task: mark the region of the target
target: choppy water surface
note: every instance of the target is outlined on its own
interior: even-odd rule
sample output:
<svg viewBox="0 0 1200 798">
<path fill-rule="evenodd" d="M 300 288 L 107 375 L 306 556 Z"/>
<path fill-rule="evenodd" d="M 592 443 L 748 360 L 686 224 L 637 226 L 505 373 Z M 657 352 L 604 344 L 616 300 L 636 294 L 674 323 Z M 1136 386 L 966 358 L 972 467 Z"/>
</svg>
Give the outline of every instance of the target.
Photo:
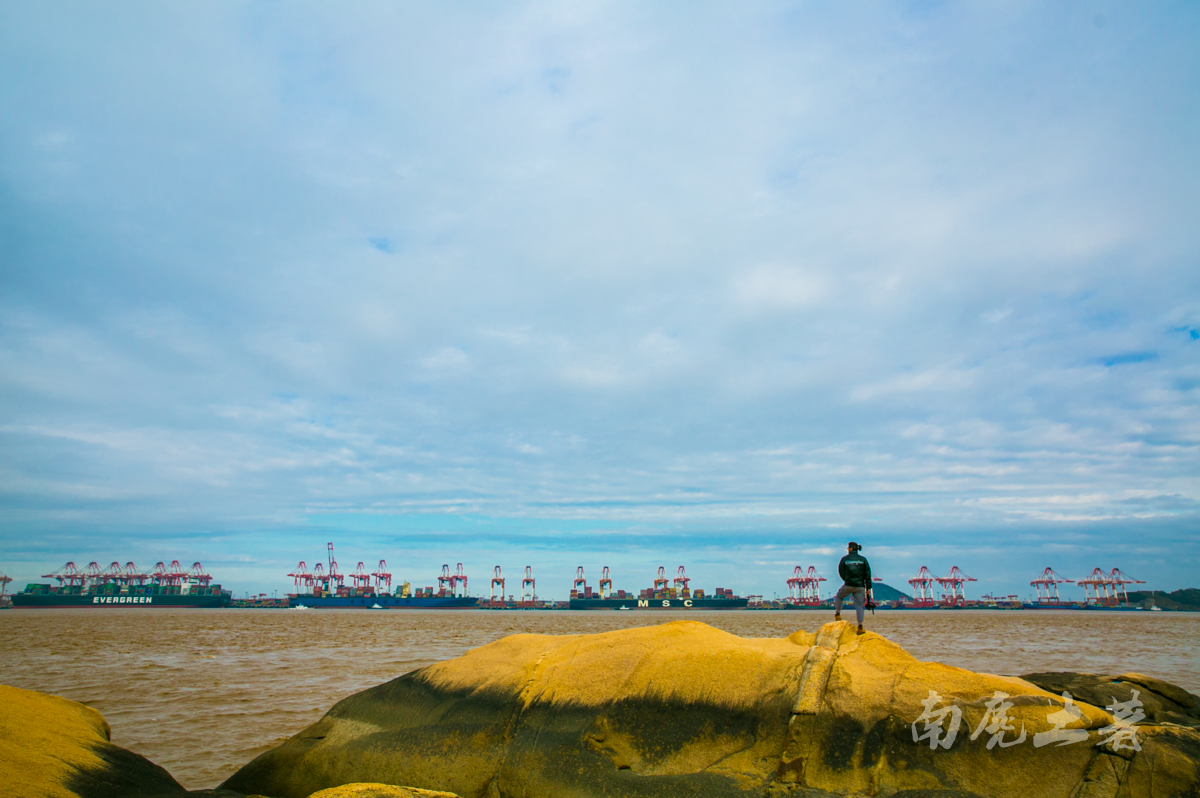
<svg viewBox="0 0 1200 798">
<path fill-rule="evenodd" d="M 112 724 L 113 742 L 147 756 L 192 790 L 214 786 L 247 762 L 318 719 L 337 699 L 512 633 L 590 633 L 683 619 L 699 620 L 744 637 L 783 637 L 800 628 L 813 631 L 832 617 L 826 612 L 767 611 L 642 613 L 535 611 L 220 610 L 83 608 L 0 611 L 0 682 L 58 695 L 97 707 Z M 898 642 L 919 658 L 1002 675 L 1061 670 L 1103 673 L 1144 672 L 1200 693 L 1200 614 L 1055 611 L 887 611 L 868 618 L 868 627 Z"/>
</svg>

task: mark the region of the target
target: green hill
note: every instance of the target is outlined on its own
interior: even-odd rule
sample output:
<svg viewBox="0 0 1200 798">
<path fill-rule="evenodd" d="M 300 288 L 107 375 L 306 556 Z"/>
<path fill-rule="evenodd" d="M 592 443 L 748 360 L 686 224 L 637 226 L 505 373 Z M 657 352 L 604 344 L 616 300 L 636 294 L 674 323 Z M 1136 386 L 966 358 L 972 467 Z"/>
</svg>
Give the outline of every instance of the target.
<svg viewBox="0 0 1200 798">
<path fill-rule="evenodd" d="M 908 601 L 912 601 L 912 597 L 884 583 L 874 583 L 872 588 L 873 596 L 876 601 L 894 601 L 901 598 Z"/>
<path fill-rule="evenodd" d="M 1130 604 L 1144 604 L 1148 606 L 1153 604 L 1163 609 L 1200 611 L 1200 589 L 1194 588 L 1187 588 L 1168 593 L 1157 591 L 1130 591 L 1128 595 Z"/>
</svg>

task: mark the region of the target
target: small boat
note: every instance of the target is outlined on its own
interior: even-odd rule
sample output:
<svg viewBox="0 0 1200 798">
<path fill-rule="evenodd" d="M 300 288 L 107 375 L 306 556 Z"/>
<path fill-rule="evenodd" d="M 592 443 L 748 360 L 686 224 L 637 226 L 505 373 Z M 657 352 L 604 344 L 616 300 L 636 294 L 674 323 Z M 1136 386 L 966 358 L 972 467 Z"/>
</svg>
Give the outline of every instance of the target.
<svg viewBox="0 0 1200 798">
<path fill-rule="evenodd" d="M 372 609 L 383 609 L 383 607 L 377 603 L 373 604 Z"/>
<path fill-rule="evenodd" d="M 302 604 L 300 605 L 293 606 L 288 609 L 292 610 L 307 610 L 310 608 Z"/>
<path fill-rule="evenodd" d="M 623 605 L 619 607 L 618 606 L 617 611 L 627 610 L 631 610 L 631 608 Z"/>
</svg>

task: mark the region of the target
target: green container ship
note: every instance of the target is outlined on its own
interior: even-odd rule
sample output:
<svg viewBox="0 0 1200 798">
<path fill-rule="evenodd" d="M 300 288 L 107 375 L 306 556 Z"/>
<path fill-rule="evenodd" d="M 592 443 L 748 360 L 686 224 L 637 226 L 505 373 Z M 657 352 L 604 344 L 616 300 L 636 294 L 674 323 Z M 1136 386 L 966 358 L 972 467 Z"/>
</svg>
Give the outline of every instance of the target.
<svg viewBox="0 0 1200 798">
<path fill-rule="evenodd" d="M 106 607 L 140 608 L 169 607 L 217 608 L 230 606 L 232 592 L 212 583 L 212 579 L 198 562 L 186 570 L 175 560 L 169 567 L 160 561 L 152 571 L 143 573 L 131 562 L 122 567 L 116 562 L 102 570 L 94 561 L 81 571 L 72 562 L 44 577 L 57 580 L 59 584 L 31 583 L 22 591 L 11 596 L 13 608 Z"/>
</svg>

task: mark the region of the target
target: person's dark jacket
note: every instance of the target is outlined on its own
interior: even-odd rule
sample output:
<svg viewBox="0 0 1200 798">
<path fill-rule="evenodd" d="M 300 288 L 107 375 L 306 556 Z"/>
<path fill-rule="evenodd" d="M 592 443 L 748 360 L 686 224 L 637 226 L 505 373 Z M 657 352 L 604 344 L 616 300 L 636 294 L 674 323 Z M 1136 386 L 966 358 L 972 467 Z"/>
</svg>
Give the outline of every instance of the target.
<svg viewBox="0 0 1200 798">
<path fill-rule="evenodd" d="M 860 554 L 856 552 L 845 556 L 839 561 L 838 573 L 845 585 L 852 587 L 859 587 L 870 588 L 872 584 L 872 577 L 869 562 Z"/>
</svg>

